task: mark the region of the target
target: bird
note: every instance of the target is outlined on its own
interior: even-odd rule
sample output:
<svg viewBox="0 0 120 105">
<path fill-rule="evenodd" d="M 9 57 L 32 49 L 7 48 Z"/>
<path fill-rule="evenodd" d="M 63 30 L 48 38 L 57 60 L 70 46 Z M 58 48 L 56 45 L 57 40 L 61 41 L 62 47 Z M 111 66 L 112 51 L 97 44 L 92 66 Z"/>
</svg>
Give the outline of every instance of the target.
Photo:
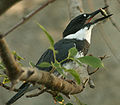
<svg viewBox="0 0 120 105">
<path fill-rule="evenodd" d="M 91 13 L 84 13 L 79 15 L 70 21 L 70 22 L 65 29 L 63 33 L 63 38 L 54 44 L 54 49 L 57 51 L 56 56 L 56 60 L 59 62 L 67 58 L 68 56 L 69 50 L 74 47 L 77 49 L 77 55 L 75 57 L 77 58 L 85 56 L 87 54 L 89 47 L 91 43 L 91 33 L 94 26 L 101 21 L 102 21 L 110 17 L 113 14 L 105 15 L 106 14 L 102 11 L 108 7 L 107 5 L 106 7 L 97 10 Z M 35 67 L 41 70 L 45 71 L 50 72 L 52 68 L 52 66 L 48 67 L 40 67 L 39 64 L 43 62 L 49 62 L 47 63 L 55 62 L 53 52 L 53 50 L 49 49 L 47 49 L 42 55 L 36 64 Z M 21 97 L 27 92 L 37 88 L 38 87 L 31 88 L 30 90 L 30 87 L 33 87 L 31 83 L 26 82 L 21 85 L 23 86 L 20 86 L 18 93 L 9 100 L 6 104 L 6 105 L 10 105 L 16 101 Z M 71 69 L 75 67 L 75 63 L 74 65 L 73 61 L 67 60 L 61 63 L 61 65 L 67 69 Z M 99 13 L 100 13 L 104 16 L 94 20 L 93 21 L 93 17 L 94 17 Z M 59 75 L 59 74 L 55 69 L 54 74 Z"/>
</svg>

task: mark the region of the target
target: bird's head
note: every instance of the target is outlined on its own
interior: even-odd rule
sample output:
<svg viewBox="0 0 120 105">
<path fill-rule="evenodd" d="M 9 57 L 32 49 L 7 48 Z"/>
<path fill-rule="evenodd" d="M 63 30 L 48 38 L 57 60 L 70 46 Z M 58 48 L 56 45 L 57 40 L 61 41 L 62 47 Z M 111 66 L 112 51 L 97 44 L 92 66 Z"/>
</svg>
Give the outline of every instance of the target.
<svg viewBox="0 0 120 105">
<path fill-rule="evenodd" d="M 99 9 L 93 12 L 88 14 L 86 13 L 80 15 L 76 17 L 72 20 L 70 22 L 66 28 L 63 33 L 63 37 L 65 37 L 69 35 L 74 34 L 80 30 L 86 28 L 87 26 L 89 30 L 90 27 L 92 27 L 99 22 L 111 16 L 113 14 L 107 15 L 105 11 L 105 10 L 108 6 L 105 7 L 100 9 Z M 99 13 L 100 13 L 105 17 L 102 17 L 93 21 L 92 21 L 94 16 L 95 16 Z"/>
</svg>

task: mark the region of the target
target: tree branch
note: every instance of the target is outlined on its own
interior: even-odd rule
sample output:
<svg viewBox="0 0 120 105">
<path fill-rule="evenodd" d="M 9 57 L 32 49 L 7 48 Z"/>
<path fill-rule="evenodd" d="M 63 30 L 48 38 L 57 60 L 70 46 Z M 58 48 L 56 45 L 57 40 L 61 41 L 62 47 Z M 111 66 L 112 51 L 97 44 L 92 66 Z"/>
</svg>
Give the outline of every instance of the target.
<svg viewBox="0 0 120 105">
<path fill-rule="evenodd" d="M 22 18 L 19 22 L 12 27 L 5 33 L 4 33 L 2 37 L 5 37 L 6 36 L 17 28 L 23 24 L 27 21 L 33 16 L 41 10 L 47 6 L 49 6 L 47 5 L 57 0 L 49 0 L 41 6 L 35 10 L 34 10 L 27 15 Z M 8 0 L 8 1 L 9 1 L 10 0 Z"/>
<path fill-rule="evenodd" d="M 1 15 L 5 12 L 12 6 L 17 3 L 21 1 L 22 0 L 0 0 L 0 15 Z"/>
<path fill-rule="evenodd" d="M 13 56 L 10 51 L 6 42 L 3 38 L 0 38 L 0 55 L 3 61 L 3 62 L 5 65 L 7 69 L 6 68 L 6 73 L 9 77 L 10 80 L 13 81 L 16 79 L 17 79 L 17 78 L 22 72 L 21 71 L 21 67 L 20 66 L 15 60 Z"/>
<path fill-rule="evenodd" d="M 23 72 L 24 71 L 20 77 L 20 80 L 25 81 L 27 80 L 29 82 L 41 84 L 46 85 L 44 86 L 48 88 L 46 89 L 50 89 L 54 91 L 58 91 L 64 94 L 75 94 L 80 93 L 83 89 L 83 85 L 72 84 L 64 80 L 59 78 L 48 72 L 42 71 L 41 70 L 37 70 L 37 68 L 22 68 Z M 28 73 L 30 72 L 34 72 L 29 78 L 28 77 Z"/>
</svg>

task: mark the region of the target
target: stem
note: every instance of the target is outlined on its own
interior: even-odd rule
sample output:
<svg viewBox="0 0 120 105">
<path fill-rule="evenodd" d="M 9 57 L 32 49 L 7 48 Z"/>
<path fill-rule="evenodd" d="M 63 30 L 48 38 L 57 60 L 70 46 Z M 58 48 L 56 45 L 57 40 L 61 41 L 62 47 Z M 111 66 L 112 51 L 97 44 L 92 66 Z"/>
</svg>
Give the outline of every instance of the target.
<svg viewBox="0 0 120 105">
<path fill-rule="evenodd" d="M 74 95 L 72 96 L 76 99 L 76 103 L 79 105 L 84 105 L 76 95 Z"/>
</svg>

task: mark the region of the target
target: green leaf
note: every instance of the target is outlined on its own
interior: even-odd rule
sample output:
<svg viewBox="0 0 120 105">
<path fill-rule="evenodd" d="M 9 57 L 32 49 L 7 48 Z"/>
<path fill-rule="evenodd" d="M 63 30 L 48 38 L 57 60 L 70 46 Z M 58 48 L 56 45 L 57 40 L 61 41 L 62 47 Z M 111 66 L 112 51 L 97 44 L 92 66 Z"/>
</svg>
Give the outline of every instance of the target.
<svg viewBox="0 0 120 105">
<path fill-rule="evenodd" d="M 77 52 L 78 52 L 76 48 L 74 47 L 70 49 L 69 48 L 68 58 L 74 58 L 75 55 L 76 57 Z"/>
<path fill-rule="evenodd" d="M 0 62 L 0 69 L 5 70 L 6 68 L 3 63 L 4 62 Z"/>
<path fill-rule="evenodd" d="M 18 61 L 23 60 L 25 59 L 23 58 L 16 53 L 16 51 L 14 51 L 12 52 L 14 56 Z"/>
<path fill-rule="evenodd" d="M 104 67 L 104 66 L 100 59 L 96 57 L 92 56 L 85 56 L 77 59 L 79 60 L 79 61 L 88 65 L 94 68 L 99 68 L 97 67 L 101 68 L 99 67 Z"/>
<path fill-rule="evenodd" d="M 64 76 L 65 76 L 63 72 L 63 70 L 60 63 L 57 61 L 54 62 L 56 63 L 52 63 L 53 67 L 55 67 L 55 71 L 56 70 L 61 74 Z"/>
<path fill-rule="evenodd" d="M 68 72 L 74 77 L 78 84 L 80 84 L 80 76 L 79 75 L 75 70 L 71 69 L 66 69 L 65 72 Z"/>
<path fill-rule="evenodd" d="M 0 69 L 4 69 L 6 68 L 2 65 L 0 65 Z"/>
<path fill-rule="evenodd" d="M 81 62 L 77 59 L 79 58 L 73 58 L 73 62 L 74 61 L 80 65 L 78 66 L 82 66 Z"/>
<path fill-rule="evenodd" d="M 39 26 L 45 34 L 49 40 L 52 47 L 53 45 L 54 47 L 54 41 L 52 37 L 51 36 L 43 26 L 38 23 Z"/>
<path fill-rule="evenodd" d="M 7 75 L 0 74 L 0 77 L 5 77 L 6 79 Z"/>
<path fill-rule="evenodd" d="M 56 96 L 56 100 L 60 102 L 62 102 L 64 100 L 62 96 L 61 95 L 57 95 L 59 96 Z"/>
<path fill-rule="evenodd" d="M 38 65 L 40 67 L 50 67 L 51 65 L 51 64 L 47 62 L 43 62 Z"/>
<path fill-rule="evenodd" d="M 5 84 L 10 82 L 10 80 L 6 77 L 4 78 L 2 83 Z"/>
<path fill-rule="evenodd" d="M 74 105 L 72 103 L 68 103 L 65 105 Z"/>
<path fill-rule="evenodd" d="M 35 67 L 35 64 L 34 63 L 30 61 L 29 64 L 31 67 Z"/>
</svg>

